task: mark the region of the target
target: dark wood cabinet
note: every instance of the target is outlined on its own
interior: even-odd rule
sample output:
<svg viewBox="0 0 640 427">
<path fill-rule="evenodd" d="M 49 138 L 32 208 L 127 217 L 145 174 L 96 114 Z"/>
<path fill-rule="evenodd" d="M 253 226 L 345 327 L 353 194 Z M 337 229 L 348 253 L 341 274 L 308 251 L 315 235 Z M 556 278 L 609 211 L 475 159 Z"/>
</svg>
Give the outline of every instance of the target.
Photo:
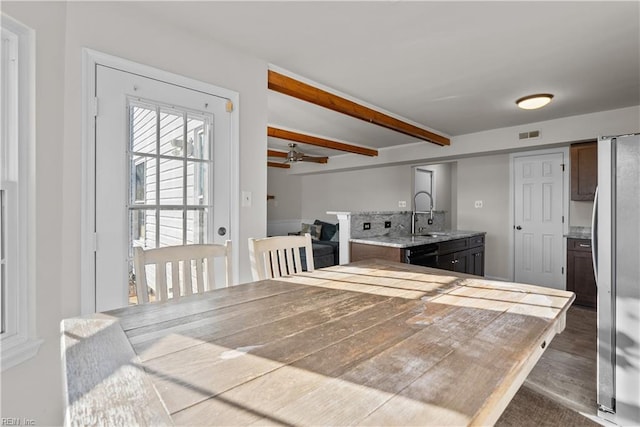
<svg viewBox="0 0 640 427">
<path fill-rule="evenodd" d="M 439 249 L 439 254 L 437 258 L 437 268 L 480 276 L 484 276 L 484 235 L 464 239 L 460 239 L 442 243 Z"/>
<path fill-rule="evenodd" d="M 567 290 L 576 293 L 575 304 L 592 308 L 596 308 L 597 302 L 597 289 L 592 260 L 592 254 L 591 241 L 584 239 L 575 239 L 569 238 L 567 241 Z"/>
<path fill-rule="evenodd" d="M 574 144 L 570 146 L 571 168 L 571 200 L 578 201 L 593 201 L 597 184 L 597 142 L 589 142 L 587 143 Z"/>
<path fill-rule="evenodd" d="M 479 276 L 484 276 L 484 246 L 480 247 L 469 250 L 468 258 L 468 264 L 470 269 L 467 273 Z"/>
</svg>

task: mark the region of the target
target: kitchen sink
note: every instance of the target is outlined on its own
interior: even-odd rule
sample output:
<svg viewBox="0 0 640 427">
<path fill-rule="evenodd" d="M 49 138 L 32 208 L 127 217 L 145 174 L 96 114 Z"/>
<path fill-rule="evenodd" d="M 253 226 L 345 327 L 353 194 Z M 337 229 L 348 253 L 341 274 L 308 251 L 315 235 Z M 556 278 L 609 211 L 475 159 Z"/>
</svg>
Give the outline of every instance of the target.
<svg viewBox="0 0 640 427">
<path fill-rule="evenodd" d="M 443 232 L 437 232 L 433 231 L 431 232 L 423 232 L 414 234 L 417 236 L 432 237 L 441 237 L 449 235 L 451 233 Z"/>
</svg>

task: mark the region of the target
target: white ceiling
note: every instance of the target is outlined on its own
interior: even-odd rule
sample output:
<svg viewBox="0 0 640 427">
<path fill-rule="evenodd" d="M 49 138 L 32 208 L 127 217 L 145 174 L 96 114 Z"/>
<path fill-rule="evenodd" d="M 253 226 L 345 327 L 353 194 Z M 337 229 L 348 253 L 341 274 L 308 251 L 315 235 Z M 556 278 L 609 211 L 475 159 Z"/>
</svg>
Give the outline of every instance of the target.
<svg viewBox="0 0 640 427">
<path fill-rule="evenodd" d="M 414 2 L 410 1 L 342 2 L 315 1 L 301 2 L 139 2 L 135 6 L 188 31 L 212 39 L 265 60 L 275 66 L 443 134 L 451 136 L 640 104 L 640 2 L 559 2 Z M 269 98 L 269 124 L 374 148 L 410 143 L 416 139 L 338 114 L 271 91 Z M 526 111 L 516 108 L 514 101 L 519 97 L 538 92 L 555 93 L 554 101 L 542 110 Z M 338 152 L 300 145 L 301 152 L 317 155 L 332 155 Z M 286 142 L 269 138 L 269 147 L 285 149 Z"/>
</svg>

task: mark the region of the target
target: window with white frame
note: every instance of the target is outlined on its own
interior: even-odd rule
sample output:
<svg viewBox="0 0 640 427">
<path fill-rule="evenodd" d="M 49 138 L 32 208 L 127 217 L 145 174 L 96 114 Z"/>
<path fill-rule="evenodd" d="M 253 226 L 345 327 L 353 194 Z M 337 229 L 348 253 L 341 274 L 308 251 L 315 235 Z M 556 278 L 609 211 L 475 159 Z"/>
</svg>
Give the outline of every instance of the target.
<svg viewBox="0 0 640 427">
<path fill-rule="evenodd" d="M 35 299 L 32 274 L 33 261 L 28 258 L 32 229 L 29 199 L 29 168 L 33 167 L 29 162 L 29 153 L 33 148 L 33 116 L 34 74 L 32 56 L 34 52 L 34 40 L 33 31 L 2 13 L 1 31 L 0 100 L 0 206 L 0 308 L 1 370 L 7 369 L 35 355 L 42 341 L 35 337 Z"/>
</svg>

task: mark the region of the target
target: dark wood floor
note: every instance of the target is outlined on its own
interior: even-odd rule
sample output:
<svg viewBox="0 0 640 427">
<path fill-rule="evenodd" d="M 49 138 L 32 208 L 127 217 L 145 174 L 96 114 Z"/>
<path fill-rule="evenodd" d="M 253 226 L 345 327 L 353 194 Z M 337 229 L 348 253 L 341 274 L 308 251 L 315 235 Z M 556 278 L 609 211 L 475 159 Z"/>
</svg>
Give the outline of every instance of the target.
<svg viewBox="0 0 640 427">
<path fill-rule="evenodd" d="M 597 415 L 596 392 L 597 321 L 597 315 L 595 310 L 587 309 L 575 305 L 568 310 L 566 329 L 560 334 L 556 335 L 552 342 L 526 380 L 525 385 L 532 390 L 544 395 L 565 406 L 583 413 L 593 415 Z"/>
</svg>

